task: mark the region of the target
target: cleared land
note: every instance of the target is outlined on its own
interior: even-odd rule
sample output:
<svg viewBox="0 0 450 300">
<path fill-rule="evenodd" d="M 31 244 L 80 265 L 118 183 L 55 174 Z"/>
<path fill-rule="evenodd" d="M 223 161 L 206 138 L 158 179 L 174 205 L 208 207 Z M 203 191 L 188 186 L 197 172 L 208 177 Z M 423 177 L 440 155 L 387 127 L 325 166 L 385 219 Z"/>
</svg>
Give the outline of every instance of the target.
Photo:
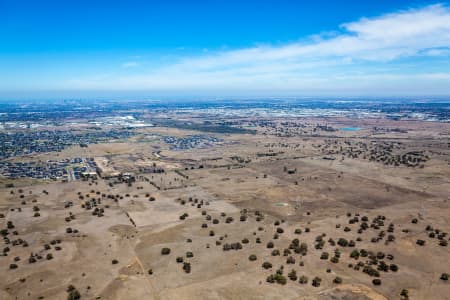
<svg viewBox="0 0 450 300">
<path fill-rule="evenodd" d="M 326 119 L 328 126 L 339 128 L 350 126 L 363 128 L 357 131 L 312 130 L 325 121 L 317 118 L 296 121 L 296 125 L 281 125 L 285 121 L 274 118 L 272 127 L 254 125 L 257 134 L 225 133 L 206 133 L 222 140 L 216 145 L 180 150 L 165 142 L 161 136 L 180 138 L 198 135 L 199 131 L 157 127 L 140 129 L 137 135 L 118 143 L 91 144 L 87 148 L 69 147 L 56 155 L 62 158 L 78 155 L 95 158 L 108 173 L 131 173 L 135 178 L 98 178 L 71 182 L 2 179 L 0 194 L 0 227 L 3 239 L 0 261 L 0 299 L 63 299 L 79 294 L 82 299 L 450 299 L 450 283 L 443 277 L 450 272 L 449 234 L 450 230 L 450 152 L 449 147 L 450 125 L 445 123 L 380 120 Z M 26 158 L 40 160 L 55 157 L 55 153 L 45 153 Z"/>
</svg>

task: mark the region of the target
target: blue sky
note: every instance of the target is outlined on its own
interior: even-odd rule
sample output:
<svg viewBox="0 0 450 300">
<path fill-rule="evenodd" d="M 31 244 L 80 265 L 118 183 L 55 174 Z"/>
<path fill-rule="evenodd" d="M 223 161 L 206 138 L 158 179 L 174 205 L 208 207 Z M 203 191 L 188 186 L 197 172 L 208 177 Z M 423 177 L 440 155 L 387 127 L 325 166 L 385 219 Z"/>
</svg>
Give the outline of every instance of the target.
<svg viewBox="0 0 450 300">
<path fill-rule="evenodd" d="M 214 1 L 45 1 L 0 0 L 0 97 L 54 96 L 59 97 L 99 95 L 150 95 L 266 96 L 293 96 L 314 95 L 353 96 L 450 95 L 450 5 L 446 2 L 416 1 L 321 1 Z"/>
</svg>

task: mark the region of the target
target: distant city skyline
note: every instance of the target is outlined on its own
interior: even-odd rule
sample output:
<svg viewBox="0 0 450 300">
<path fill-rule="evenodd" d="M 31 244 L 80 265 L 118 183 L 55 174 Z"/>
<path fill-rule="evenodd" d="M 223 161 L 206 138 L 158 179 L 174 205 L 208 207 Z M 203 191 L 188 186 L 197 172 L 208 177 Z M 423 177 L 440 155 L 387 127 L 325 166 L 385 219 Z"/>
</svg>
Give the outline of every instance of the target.
<svg viewBox="0 0 450 300">
<path fill-rule="evenodd" d="M 22 1 L 0 0 L 0 34 L 3 40 L 0 47 L 0 99 L 43 98 L 67 98 L 179 96 L 243 97 L 252 96 L 381 96 L 450 96 L 450 4 L 446 2 L 414 1 L 376 1 L 369 3 L 358 1 L 247 1 L 193 1 L 188 3 L 181 1 L 125 1 L 121 3 L 106 1 Z"/>
</svg>

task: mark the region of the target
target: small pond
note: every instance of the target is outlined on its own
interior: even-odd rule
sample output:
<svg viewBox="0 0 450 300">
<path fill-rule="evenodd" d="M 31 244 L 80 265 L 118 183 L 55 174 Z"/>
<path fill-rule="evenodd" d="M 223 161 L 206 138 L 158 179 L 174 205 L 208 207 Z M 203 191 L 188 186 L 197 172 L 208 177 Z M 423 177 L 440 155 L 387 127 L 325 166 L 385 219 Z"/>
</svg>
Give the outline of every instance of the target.
<svg viewBox="0 0 450 300">
<path fill-rule="evenodd" d="M 346 128 L 341 128 L 342 131 L 357 131 L 362 129 L 358 127 L 344 127 Z"/>
</svg>

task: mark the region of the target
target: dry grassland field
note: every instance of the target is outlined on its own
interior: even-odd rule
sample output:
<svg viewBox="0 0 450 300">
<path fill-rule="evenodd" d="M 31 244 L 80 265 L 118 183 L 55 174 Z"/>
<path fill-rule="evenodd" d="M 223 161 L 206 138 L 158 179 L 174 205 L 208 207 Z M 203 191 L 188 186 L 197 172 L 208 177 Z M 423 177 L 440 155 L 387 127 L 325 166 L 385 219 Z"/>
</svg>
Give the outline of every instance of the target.
<svg viewBox="0 0 450 300">
<path fill-rule="evenodd" d="M 0 177 L 0 229 L 2 238 L 0 252 L 0 299 L 313 299 L 379 300 L 388 299 L 450 299 L 450 246 L 450 123 L 418 120 L 396 120 L 383 118 L 244 116 L 230 118 L 229 126 L 243 131 L 213 132 L 189 125 L 168 124 L 157 120 L 214 121 L 216 117 L 203 114 L 156 112 L 141 113 L 143 120 L 157 125 L 127 130 L 133 134 L 102 138 L 94 143 L 68 145 L 62 149 L 10 156 L 4 160 L 13 163 L 60 161 L 81 157 L 56 178 Z M 81 119 L 77 124 L 33 130 L 69 130 L 71 126 L 81 133 L 108 131 L 106 126 L 94 130 Z"/>
<path fill-rule="evenodd" d="M 136 0 L 0 0 L 0 300 L 450 300 L 450 0 Z"/>
</svg>

